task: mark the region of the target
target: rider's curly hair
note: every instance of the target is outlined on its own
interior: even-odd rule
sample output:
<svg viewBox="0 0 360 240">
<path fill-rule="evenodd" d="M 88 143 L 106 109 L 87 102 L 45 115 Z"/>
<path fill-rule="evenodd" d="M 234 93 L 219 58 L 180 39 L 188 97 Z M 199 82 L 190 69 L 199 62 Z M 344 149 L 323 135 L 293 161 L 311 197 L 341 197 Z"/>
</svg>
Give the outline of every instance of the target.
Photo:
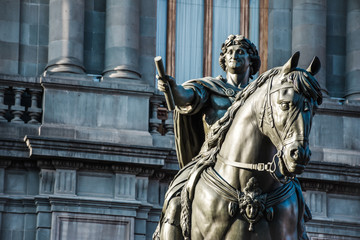
<svg viewBox="0 0 360 240">
<path fill-rule="evenodd" d="M 221 68 L 225 71 L 226 71 L 225 60 L 225 55 L 227 52 L 228 47 L 234 45 L 239 45 L 246 50 L 250 57 L 250 60 L 252 64 L 251 67 L 250 78 L 252 78 L 252 75 L 256 74 L 260 68 L 261 64 L 261 61 L 257 51 L 256 47 L 250 40 L 246 38 L 242 35 L 229 35 L 228 37 L 222 45 L 221 50 L 222 48 L 222 52 L 220 54 L 219 61 Z"/>
</svg>

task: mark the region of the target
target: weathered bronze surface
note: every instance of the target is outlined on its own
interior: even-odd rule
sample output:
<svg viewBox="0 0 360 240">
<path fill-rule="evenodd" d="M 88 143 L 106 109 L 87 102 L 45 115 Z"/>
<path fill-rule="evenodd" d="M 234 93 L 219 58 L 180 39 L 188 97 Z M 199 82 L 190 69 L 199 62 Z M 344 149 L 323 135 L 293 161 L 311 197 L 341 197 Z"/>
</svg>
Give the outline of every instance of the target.
<svg viewBox="0 0 360 240">
<path fill-rule="evenodd" d="M 232 105 L 219 120 L 212 124 L 199 154 L 179 172 L 171 184 L 167 193 L 160 222 L 154 235 L 155 239 L 307 239 L 304 222 L 312 216 L 305 205 L 300 186 L 294 175 L 301 174 L 310 159 L 309 138 L 312 117 L 316 108 L 322 101 L 320 87 L 314 76 L 320 68 L 320 61 L 315 57 L 307 70 L 297 68 L 299 53 L 295 53 L 284 66 L 272 69 L 266 72 L 237 94 Z M 179 208 L 179 202 L 181 202 L 181 215 Z"/>
<path fill-rule="evenodd" d="M 167 99 L 172 97 L 168 96 L 169 91 L 172 93 L 176 107 L 174 114 L 174 130 L 176 142 L 177 154 L 180 166 L 183 167 L 188 163 L 198 154 L 205 139 L 208 129 L 219 119 L 223 116 L 227 109 L 233 102 L 237 93 L 247 85 L 252 75 L 256 74 L 260 67 L 260 59 L 255 45 L 241 35 L 230 35 L 222 45 L 219 61 L 221 67 L 226 73 L 226 78 L 220 77 L 208 77 L 190 80 L 181 85 L 177 85 L 174 79 L 170 76 L 166 76 L 166 79 L 162 78 L 160 72 L 158 78 L 158 88 L 165 93 Z M 171 89 L 168 89 L 169 85 Z"/>
</svg>

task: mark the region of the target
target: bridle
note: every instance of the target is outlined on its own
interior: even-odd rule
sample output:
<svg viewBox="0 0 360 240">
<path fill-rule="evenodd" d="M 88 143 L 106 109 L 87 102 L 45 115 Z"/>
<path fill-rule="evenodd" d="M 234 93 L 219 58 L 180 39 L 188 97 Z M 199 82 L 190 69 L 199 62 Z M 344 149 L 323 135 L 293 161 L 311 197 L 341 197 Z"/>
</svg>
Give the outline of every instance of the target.
<svg viewBox="0 0 360 240">
<path fill-rule="evenodd" d="M 300 98 L 297 102 L 296 106 L 291 109 L 289 113 L 289 117 L 284 127 L 284 131 L 280 135 L 279 131 L 275 125 L 274 120 L 272 107 L 271 100 L 271 94 L 283 89 L 294 88 L 292 84 L 285 84 L 280 86 L 276 88 L 272 88 L 273 77 L 268 82 L 266 95 L 260 115 L 258 124 L 261 132 L 265 135 L 264 132 L 264 124 L 265 116 L 267 116 L 269 120 L 270 130 L 270 134 L 275 137 L 276 141 L 273 141 L 276 148 L 277 152 L 273 157 L 272 161 L 267 163 L 256 163 L 256 164 L 236 162 L 232 162 L 225 159 L 219 154 L 217 156 L 218 160 L 219 160 L 227 165 L 243 169 L 259 171 L 266 171 L 270 173 L 273 178 L 282 183 L 286 183 L 292 180 L 294 177 L 285 176 L 281 174 L 283 176 L 278 176 L 276 173 L 277 165 L 276 158 L 278 158 L 280 162 L 282 160 L 284 147 L 297 141 L 301 141 L 308 142 L 308 137 L 301 135 L 297 135 L 296 137 L 288 136 L 290 131 L 291 127 L 297 118 L 303 108 L 305 97 L 300 94 Z"/>
</svg>

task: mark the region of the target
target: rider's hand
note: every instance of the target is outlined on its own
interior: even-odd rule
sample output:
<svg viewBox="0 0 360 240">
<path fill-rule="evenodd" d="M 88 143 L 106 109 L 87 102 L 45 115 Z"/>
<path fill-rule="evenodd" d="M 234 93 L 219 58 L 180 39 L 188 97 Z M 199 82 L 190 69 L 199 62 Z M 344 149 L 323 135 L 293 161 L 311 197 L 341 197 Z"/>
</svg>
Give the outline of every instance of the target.
<svg viewBox="0 0 360 240">
<path fill-rule="evenodd" d="M 169 89 L 167 89 L 168 85 L 167 86 L 166 82 L 169 82 L 170 87 L 172 88 L 176 87 L 176 82 L 174 78 L 168 75 L 165 75 L 166 78 L 165 81 L 160 76 L 156 75 L 156 77 L 158 80 L 158 89 L 163 92 L 165 92 Z"/>
</svg>

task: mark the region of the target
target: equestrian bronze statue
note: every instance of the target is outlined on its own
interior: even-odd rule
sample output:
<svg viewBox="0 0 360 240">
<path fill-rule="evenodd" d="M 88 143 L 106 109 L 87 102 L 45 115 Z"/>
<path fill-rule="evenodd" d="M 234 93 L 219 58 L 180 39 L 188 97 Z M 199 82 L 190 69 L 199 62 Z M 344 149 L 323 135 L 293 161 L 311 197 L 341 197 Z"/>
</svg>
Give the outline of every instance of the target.
<svg viewBox="0 0 360 240">
<path fill-rule="evenodd" d="M 309 138 L 312 118 L 317 107 L 323 101 L 320 87 L 314 76 L 321 69 L 319 60 L 316 56 L 306 71 L 297 67 L 300 53 L 296 52 L 284 66 L 272 69 L 264 73 L 237 94 L 233 103 L 227 110 L 223 117 L 214 123 L 209 130 L 205 141 L 198 155 L 177 174 L 172 182 L 166 195 L 160 222 L 153 239 L 307 239 L 304 222 L 312 217 L 305 204 L 299 183 L 295 176 L 302 173 L 310 159 Z M 166 230 L 165 224 L 181 225 L 181 232 Z M 178 213 L 174 199 L 181 202 L 181 214 Z"/>
<path fill-rule="evenodd" d="M 202 145 L 206 138 L 208 131 L 214 123 L 222 117 L 235 98 L 235 95 L 245 87 L 248 83 L 250 78 L 259 71 L 261 62 L 255 45 L 249 40 L 241 35 L 230 35 L 222 45 L 219 60 L 220 67 L 225 71 L 226 76 L 208 77 L 190 80 L 181 85 L 177 85 L 174 78 L 167 76 L 162 76 L 162 70 L 158 69 L 159 74 L 158 79 L 158 89 L 164 92 L 166 99 L 173 98 L 176 107 L 174 113 L 174 128 L 176 148 L 177 155 L 180 167 L 182 167 L 189 163 L 199 152 Z"/>
</svg>

